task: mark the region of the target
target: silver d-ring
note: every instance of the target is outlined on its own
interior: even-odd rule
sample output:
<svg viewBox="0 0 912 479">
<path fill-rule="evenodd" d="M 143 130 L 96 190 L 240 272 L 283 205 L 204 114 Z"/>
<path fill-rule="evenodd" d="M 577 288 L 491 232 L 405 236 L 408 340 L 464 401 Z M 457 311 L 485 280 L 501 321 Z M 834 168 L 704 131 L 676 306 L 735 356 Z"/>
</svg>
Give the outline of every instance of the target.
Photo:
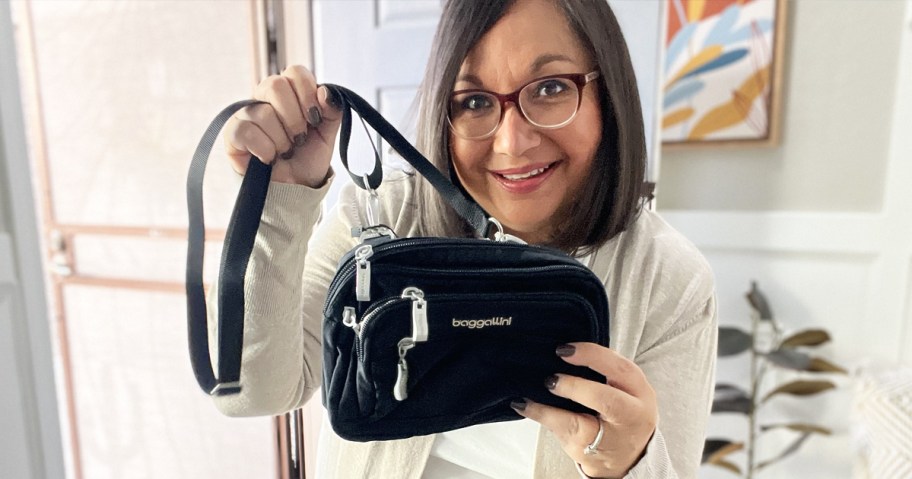
<svg viewBox="0 0 912 479">
<path fill-rule="evenodd" d="M 585 455 L 593 455 L 599 453 L 598 447 L 603 437 L 604 433 L 604 427 L 603 422 L 599 419 L 597 419 L 599 424 L 599 429 L 597 434 L 593 441 L 585 447 L 584 452 Z"/>
</svg>

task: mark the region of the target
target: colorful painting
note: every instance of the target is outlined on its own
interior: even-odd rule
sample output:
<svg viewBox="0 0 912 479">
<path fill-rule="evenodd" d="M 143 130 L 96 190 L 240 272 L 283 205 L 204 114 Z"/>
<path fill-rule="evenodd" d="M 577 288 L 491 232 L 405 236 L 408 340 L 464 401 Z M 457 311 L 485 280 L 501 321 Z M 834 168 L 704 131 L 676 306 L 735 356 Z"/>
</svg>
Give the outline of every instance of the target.
<svg viewBox="0 0 912 479">
<path fill-rule="evenodd" d="M 777 140 L 776 116 L 778 112 L 785 2 L 781 0 L 669 0 L 666 9 L 668 27 L 666 41 L 663 88 L 662 140 L 665 145 L 756 144 L 773 145 Z"/>
</svg>

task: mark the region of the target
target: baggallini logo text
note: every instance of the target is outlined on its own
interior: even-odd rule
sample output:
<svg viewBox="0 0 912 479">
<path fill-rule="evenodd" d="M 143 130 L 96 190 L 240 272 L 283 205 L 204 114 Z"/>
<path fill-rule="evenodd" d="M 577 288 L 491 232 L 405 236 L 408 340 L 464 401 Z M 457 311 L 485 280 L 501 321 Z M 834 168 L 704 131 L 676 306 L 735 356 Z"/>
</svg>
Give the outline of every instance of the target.
<svg viewBox="0 0 912 479">
<path fill-rule="evenodd" d="M 468 319 L 470 320 L 453 318 L 452 323 L 452 327 L 465 327 L 471 329 L 479 329 L 491 326 L 510 326 L 512 321 L 512 316 L 510 317 L 495 317 L 484 319 Z"/>
</svg>

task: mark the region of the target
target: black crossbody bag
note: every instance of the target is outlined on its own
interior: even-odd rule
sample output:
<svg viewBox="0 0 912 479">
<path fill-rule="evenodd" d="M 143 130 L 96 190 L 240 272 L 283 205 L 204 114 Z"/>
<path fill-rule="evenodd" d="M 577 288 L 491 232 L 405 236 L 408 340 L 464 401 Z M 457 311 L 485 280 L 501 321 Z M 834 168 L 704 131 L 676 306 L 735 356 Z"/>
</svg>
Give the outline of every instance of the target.
<svg viewBox="0 0 912 479">
<path fill-rule="evenodd" d="M 328 85 L 341 107 L 340 155 L 346 168 L 353 110 L 422 175 L 475 230 L 479 238 L 397 238 L 389 228 L 375 223 L 361 229 L 359 244 L 342 258 L 323 307 L 323 399 L 333 430 L 344 439 L 356 441 L 387 440 L 442 432 L 472 425 L 521 418 L 510 407 L 510 401 L 524 398 L 578 412 L 593 412 L 583 406 L 550 393 L 544 386 L 545 378 L 559 372 L 603 382 L 606 378 L 588 368 L 570 365 L 555 355 L 555 348 L 563 343 L 583 341 L 609 345 L 608 304 L 603 283 L 586 267 L 562 251 L 527 245 L 504 233 L 499 224 L 456 188 L 363 99 L 343 87 Z M 187 270 L 188 326 L 191 363 L 201 389 L 211 395 L 237 394 L 243 386 L 240 369 L 245 301 L 258 298 L 244 298 L 244 277 L 268 189 L 271 168 L 252 157 L 226 235 L 219 275 L 218 376 L 213 370 L 210 359 L 202 268 L 203 248 L 202 181 L 206 160 L 218 133 L 232 113 L 256 101 L 242 101 L 229 106 L 213 120 L 195 152 L 188 179 L 189 239 Z M 354 182 L 374 194 L 383 177 L 378 156 L 371 174 L 351 177 Z"/>
</svg>

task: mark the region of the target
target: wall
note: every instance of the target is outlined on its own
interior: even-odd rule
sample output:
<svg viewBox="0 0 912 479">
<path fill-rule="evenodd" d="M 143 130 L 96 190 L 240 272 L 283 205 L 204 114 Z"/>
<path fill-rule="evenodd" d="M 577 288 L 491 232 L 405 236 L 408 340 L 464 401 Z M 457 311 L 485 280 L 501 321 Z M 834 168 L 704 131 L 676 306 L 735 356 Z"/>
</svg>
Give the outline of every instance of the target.
<svg viewBox="0 0 912 479">
<path fill-rule="evenodd" d="M 0 162 L 0 163 L 0 185 L 4 185 L 4 186 L 0 191 L 0 234 L 1 234 L 10 230 L 8 217 L 9 219 L 11 216 L 8 195 L 8 191 L 5 185 L 8 183 L 5 165 L 5 161 Z M 2 133 L 0 133 L 0 151 L 4 150 L 3 143 Z"/>
<path fill-rule="evenodd" d="M 790 23 L 787 48 L 782 145 L 772 149 L 663 151 L 659 206 L 667 220 L 693 240 L 710 261 L 716 274 L 721 324 L 748 327 L 749 309 L 744 297 L 751 280 L 757 280 L 771 302 L 775 316 L 790 329 L 828 328 L 834 340 L 820 352 L 857 373 L 912 363 L 912 191 L 912 137 L 912 1 L 805 1 L 788 3 Z M 810 438 L 799 453 L 765 470 L 759 478 L 850 477 L 855 454 L 852 432 L 852 378 L 835 378 L 840 389 L 810 399 L 779 399 L 762 412 L 764 422 L 811 422 L 834 429 L 834 436 Z M 739 416 L 714 415 L 709 435 L 743 439 L 747 424 Z M 745 386 L 746 363 L 738 359 L 722 359 L 718 367 L 719 380 Z M 782 432 L 760 444 L 760 460 L 778 453 L 796 435 Z M 728 472 L 706 468 L 700 476 L 710 479 L 732 477 Z M 745 455 L 737 453 L 732 458 L 741 462 Z M 780 373 L 774 382 L 786 379 Z"/>
<path fill-rule="evenodd" d="M 862 2 L 850 0 L 804 0 L 788 3 L 788 30 L 783 81 L 782 145 L 773 149 L 664 151 L 662 158 L 663 181 L 659 207 L 667 209 L 727 210 L 876 211 L 881 207 L 887 149 L 897 67 L 898 52 L 904 2 L 900 0 L 875 0 Z"/>
</svg>

